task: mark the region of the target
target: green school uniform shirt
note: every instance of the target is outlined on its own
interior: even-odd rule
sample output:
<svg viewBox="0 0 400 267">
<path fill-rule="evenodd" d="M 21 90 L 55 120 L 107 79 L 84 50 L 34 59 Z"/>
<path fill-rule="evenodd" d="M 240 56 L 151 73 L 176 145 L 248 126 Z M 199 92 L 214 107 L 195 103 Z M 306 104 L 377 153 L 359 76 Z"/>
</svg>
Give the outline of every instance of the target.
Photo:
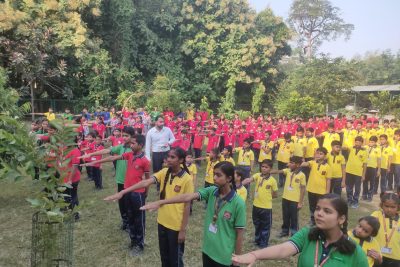
<svg viewBox="0 0 400 267">
<path fill-rule="evenodd" d="M 203 188 L 198 191 L 200 200 L 208 201 L 204 225 L 204 237 L 202 251 L 212 259 L 217 262 L 224 265 L 232 265 L 231 257 L 235 250 L 236 238 L 236 228 L 244 228 L 246 224 L 246 210 L 245 203 L 241 197 L 233 190 L 221 200 L 219 197 L 218 187 L 212 186 L 211 187 Z M 216 223 L 216 233 L 210 231 L 210 226 L 213 221 L 215 203 L 219 200 L 220 206 Z"/>
<path fill-rule="evenodd" d="M 316 248 L 316 240 L 309 240 L 308 235 L 310 231 L 310 227 L 304 227 L 298 232 L 293 236 L 289 240 L 295 247 L 300 255 L 299 255 L 297 267 L 307 267 L 314 266 L 314 260 Z M 356 245 L 355 251 L 351 255 L 343 254 L 338 251 L 334 251 L 326 262 L 323 266 L 326 267 L 369 267 L 367 257 L 360 246 Z M 318 260 L 321 260 L 323 238 L 319 242 Z"/>
<path fill-rule="evenodd" d="M 115 175 L 116 183 L 119 184 L 124 184 L 126 173 L 127 165 L 127 161 L 125 160 L 117 160 L 116 163 L 116 171 Z M 121 145 L 115 146 L 111 148 L 111 152 L 109 152 L 113 155 L 122 155 L 123 153 L 130 152 L 132 151 L 130 147 L 125 147 L 122 143 Z"/>
</svg>

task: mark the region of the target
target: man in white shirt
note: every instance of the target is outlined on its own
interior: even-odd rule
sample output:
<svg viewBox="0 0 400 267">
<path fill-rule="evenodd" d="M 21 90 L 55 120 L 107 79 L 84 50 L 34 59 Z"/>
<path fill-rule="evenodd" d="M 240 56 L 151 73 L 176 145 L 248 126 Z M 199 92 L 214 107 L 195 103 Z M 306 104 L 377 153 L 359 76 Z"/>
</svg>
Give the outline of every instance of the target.
<svg viewBox="0 0 400 267">
<path fill-rule="evenodd" d="M 164 160 L 167 156 L 170 149 L 170 145 L 176 140 L 170 128 L 164 126 L 164 119 L 162 115 L 156 117 L 155 123 L 155 127 L 151 128 L 147 133 L 146 137 L 146 141 L 145 154 L 148 159 L 152 161 L 152 165 L 153 173 L 155 173 L 161 170 Z"/>
</svg>

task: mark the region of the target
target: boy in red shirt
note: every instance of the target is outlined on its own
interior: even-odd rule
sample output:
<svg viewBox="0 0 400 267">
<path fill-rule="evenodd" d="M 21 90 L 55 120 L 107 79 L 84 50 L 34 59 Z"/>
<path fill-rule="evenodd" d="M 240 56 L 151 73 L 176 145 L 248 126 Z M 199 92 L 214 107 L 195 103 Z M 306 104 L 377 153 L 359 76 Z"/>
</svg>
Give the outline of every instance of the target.
<svg viewBox="0 0 400 267">
<path fill-rule="evenodd" d="M 95 164 L 91 164 L 92 168 L 92 172 L 93 178 L 95 184 L 95 188 L 99 190 L 103 189 L 102 180 L 102 175 L 101 164 L 99 163 L 93 163 Z M 95 140 L 90 146 L 91 153 L 99 151 L 104 149 L 101 136 L 97 135 L 95 138 Z M 100 155 L 96 155 L 98 156 L 93 156 L 89 159 L 93 162 L 101 160 L 102 156 Z"/>
<path fill-rule="evenodd" d="M 218 147 L 219 142 L 220 138 L 220 136 L 216 135 L 216 129 L 214 128 L 212 128 L 210 132 L 207 137 L 208 137 L 208 142 L 206 150 L 207 154 L 208 153 L 214 148 Z"/>
</svg>

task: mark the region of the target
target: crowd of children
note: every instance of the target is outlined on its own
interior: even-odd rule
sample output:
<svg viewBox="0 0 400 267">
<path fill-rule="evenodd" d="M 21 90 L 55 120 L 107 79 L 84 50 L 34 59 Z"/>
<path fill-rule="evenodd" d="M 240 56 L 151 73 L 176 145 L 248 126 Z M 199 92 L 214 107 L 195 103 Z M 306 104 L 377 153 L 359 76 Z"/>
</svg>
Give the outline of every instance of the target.
<svg viewBox="0 0 400 267">
<path fill-rule="evenodd" d="M 102 162 L 113 162 L 118 192 L 106 200 L 118 200 L 124 229 L 128 229 L 131 239 L 132 255 L 140 255 L 144 248 L 144 209 L 158 209 L 158 233 L 162 266 L 183 266 L 183 255 L 186 226 L 193 206 L 192 200 L 205 200 L 206 211 L 203 246 L 203 266 L 231 266 L 231 253 L 241 254 L 243 229 L 246 225 L 246 201 L 252 200 L 252 219 L 255 231 L 254 242 L 261 250 L 232 258 L 234 263 L 251 263 L 260 259 L 270 259 L 282 257 L 273 247 L 268 248 L 272 222 L 272 199 L 281 195 L 282 215 L 283 221 L 279 238 L 290 237 L 290 241 L 281 245 L 289 251 L 286 256 L 309 250 L 310 243 L 316 251 L 314 266 L 321 266 L 335 259 L 329 256 L 336 250 L 345 255 L 359 251 L 344 242 L 336 248 L 322 246 L 319 257 L 318 247 L 320 239 L 313 237 L 335 231 L 339 241 L 342 235 L 351 237 L 364 251 L 368 258 L 369 265 L 400 266 L 400 250 L 399 199 L 397 194 L 400 180 L 400 133 L 395 120 L 384 120 L 380 124 L 378 119 L 364 116 L 348 118 L 343 116 L 287 119 L 261 115 L 240 120 L 238 114 L 231 120 L 201 112 L 190 111 L 176 116 L 170 109 L 163 113 L 165 125 L 173 131 L 175 139 L 162 170 L 150 176 L 150 163 L 143 153 L 146 132 L 152 127 L 151 119 L 155 113 L 142 110 L 98 110 L 91 115 L 85 108 L 79 116 L 71 115 L 68 109 L 61 117 L 75 125 L 78 136 L 77 149 L 70 155 L 73 159 L 70 168 L 74 167 L 69 180 L 76 188 L 73 198 L 77 200 L 77 165 L 85 166 L 88 178 L 94 181 L 96 189 L 102 189 Z M 381 194 L 381 203 L 378 211 L 360 219 L 354 230 L 347 232 L 347 207 L 358 209 L 360 197 L 364 202 L 371 202 L 377 193 Z M 49 121 L 57 117 L 50 109 L 46 118 L 33 123 L 31 132 L 39 137 L 48 135 Z M 300 230 L 298 213 L 307 195 L 309 205 L 311 230 Z M 158 184 L 160 201 L 145 205 L 146 189 L 152 184 Z M 337 214 L 340 231 L 327 227 L 324 217 L 330 208 Z M 205 165 L 204 189 L 195 190 L 197 170 L 204 160 Z M 344 187 L 346 192 L 346 203 L 339 199 Z M 303 235 L 308 235 L 309 240 L 306 244 L 300 243 Z M 250 194 L 250 183 L 254 183 L 254 194 Z M 361 262 L 353 266 L 366 266 Z M 277 181 L 272 175 L 278 174 Z M 111 154 L 109 158 L 101 155 Z"/>
</svg>

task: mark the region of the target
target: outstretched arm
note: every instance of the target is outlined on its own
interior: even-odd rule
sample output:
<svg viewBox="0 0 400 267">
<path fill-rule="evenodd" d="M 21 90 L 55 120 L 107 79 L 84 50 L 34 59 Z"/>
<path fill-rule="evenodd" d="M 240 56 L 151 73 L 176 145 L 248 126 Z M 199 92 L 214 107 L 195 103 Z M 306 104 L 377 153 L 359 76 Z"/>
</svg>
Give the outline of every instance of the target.
<svg viewBox="0 0 400 267">
<path fill-rule="evenodd" d="M 178 195 L 174 197 L 157 201 L 148 203 L 140 208 L 142 210 L 156 210 L 162 206 L 162 205 L 178 203 L 182 203 L 189 202 L 192 200 L 196 200 L 200 198 L 200 197 L 199 193 L 195 192 L 197 193 L 190 193 L 186 194 Z"/>
</svg>

